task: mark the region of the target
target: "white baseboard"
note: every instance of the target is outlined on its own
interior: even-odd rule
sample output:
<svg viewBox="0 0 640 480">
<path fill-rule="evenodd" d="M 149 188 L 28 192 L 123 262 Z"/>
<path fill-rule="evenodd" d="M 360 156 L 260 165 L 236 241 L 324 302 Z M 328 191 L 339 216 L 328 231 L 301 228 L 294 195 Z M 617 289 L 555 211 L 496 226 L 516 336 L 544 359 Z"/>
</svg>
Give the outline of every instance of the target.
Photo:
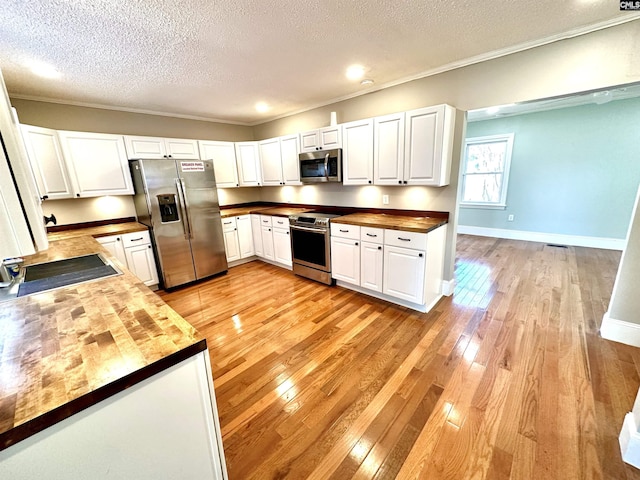
<svg viewBox="0 0 640 480">
<path fill-rule="evenodd" d="M 600 333 L 602 338 L 614 341 L 636 347 L 640 347 L 640 325 L 633 323 L 620 320 L 614 319 L 609 316 L 609 312 L 606 312 L 603 317 Z"/>
<path fill-rule="evenodd" d="M 628 413 L 625 416 L 622 428 L 619 437 L 619 442 L 623 461 L 637 468 L 640 468 L 640 435 L 636 426 L 633 413 Z"/>
<path fill-rule="evenodd" d="M 443 280 L 442 283 L 442 295 L 446 296 L 450 296 L 454 293 L 455 285 L 455 279 L 451 279 L 453 280 Z"/>
<path fill-rule="evenodd" d="M 528 241 L 547 243 L 613 250 L 623 251 L 627 240 L 613 238 L 570 235 L 514 230 L 458 225 L 457 233 L 463 234 Z"/>
</svg>

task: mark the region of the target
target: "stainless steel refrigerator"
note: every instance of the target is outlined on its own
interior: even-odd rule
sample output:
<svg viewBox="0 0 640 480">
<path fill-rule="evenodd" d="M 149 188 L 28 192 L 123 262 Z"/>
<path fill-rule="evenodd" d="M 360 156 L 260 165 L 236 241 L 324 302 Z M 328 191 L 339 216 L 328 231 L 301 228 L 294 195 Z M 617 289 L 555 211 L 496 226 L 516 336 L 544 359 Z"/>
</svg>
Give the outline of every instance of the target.
<svg viewBox="0 0 640 480">
<path fill-rule="evenodd" d="M 199 161 L 172 159 L 129 160 L 135 191 L 134 200 L 138 221 L 150 227 L 154 249 L 164 288 L 170 288 L 204 278 L 227 270 L 227 266 L 219 205 L 212 160 Z"/>
</svg>

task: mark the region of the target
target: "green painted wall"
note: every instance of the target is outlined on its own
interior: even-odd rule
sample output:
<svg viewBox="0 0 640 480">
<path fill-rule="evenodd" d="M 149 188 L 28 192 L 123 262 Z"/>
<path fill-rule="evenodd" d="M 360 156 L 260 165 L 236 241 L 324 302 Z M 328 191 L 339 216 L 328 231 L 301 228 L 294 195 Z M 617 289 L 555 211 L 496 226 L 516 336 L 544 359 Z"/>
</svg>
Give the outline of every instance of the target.
<svg viewBox="0 0 640 480">
<path fill-rule="evenodd" d="M 459 225 L 560 234 L 625 239 L 640 178 L 640 97 L 599 105 L 595 104 L 470 123 L 467 127 L 467 138 L 511 132 L 515 134 L 506 210 L 460 208 Z M 513 222 L 506 221 L 510 213 L 516 217 Z"/>
</svg>

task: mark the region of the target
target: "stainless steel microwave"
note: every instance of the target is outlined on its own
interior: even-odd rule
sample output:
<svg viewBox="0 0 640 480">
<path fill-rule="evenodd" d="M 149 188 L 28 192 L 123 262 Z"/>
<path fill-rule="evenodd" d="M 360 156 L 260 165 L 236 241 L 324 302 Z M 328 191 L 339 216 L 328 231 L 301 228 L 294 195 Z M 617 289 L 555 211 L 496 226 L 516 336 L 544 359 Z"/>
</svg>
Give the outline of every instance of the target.
<svg viewBox="0 0 640 480">
<path fill-rule="evenodd" d="M 301 183 L 308 183 L 342 182 L 342 149 L 334 149 L 332 150 L 321 150 L 310 152 L 300 153 L 299 156 Z"/>
</svg>

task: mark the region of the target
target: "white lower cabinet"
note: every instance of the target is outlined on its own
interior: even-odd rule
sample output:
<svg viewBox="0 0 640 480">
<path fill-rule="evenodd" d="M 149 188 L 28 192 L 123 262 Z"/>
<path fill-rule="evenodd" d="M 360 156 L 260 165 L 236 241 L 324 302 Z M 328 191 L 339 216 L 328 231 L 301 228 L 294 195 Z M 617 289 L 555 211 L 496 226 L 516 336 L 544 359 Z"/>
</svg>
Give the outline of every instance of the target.
<svg viewBox="0 0 640 480">
<path fill-rule="evenodd" d="M 0 470 L 3 479 L 22 480 L 34 479 L 65 480 L 70 478 L 99 480 L 120 479 L 150 480 L 154 479 L 198 479 L 221 480 L 228 479 L 208 350 L 204 350 L 179 363 L 117 393 L 0 452 Z"/>
<path fill-rule="evenodd" d="M 275 260 L 274 246 L 272 230 L 272 226 L 262 226 L 262 239 L 263 253 L 263 257 L 269 260 Z"/>
<path fill-rule="evenodd" d="M 246 258 L 254 255 L 255 253 L 252 231 L 252 223 L 250 215 L 244 215 L 236 217 L 236 223 L 239 247 L 240 255 L 241 258 Z"/>
<path fill-rule="evenodd" d="M 413 303 L 422 304 L 424 300 L 423 288 L 424 286 L 424 271 L 426 256 L 426 252 L 393 246 L 385 245 L 384 250 L 384 260 L 383 293 L 406 300 Z"/>
<path fill-rule="evenodd" d="M 254 243 L 254 238 L 252 232 L 252 224 L 250 215 L 242 215 L 242 216 L 222 218 L 223 232 L 226 256 L 229 263 L 253 256 L 255 254 Z"/>
<path fill-rule="evenodd" d="M 292 256 L 290 236 L 290 232 L 288 226 L 285 228 L 272 228 L 274 251 L 274 260 L 279 263 L 289 266 L 292 266 Z"/>
<path fill-rule="evenodd" d="M 226 257 L 228 262 L 232 262 L 240 259 L 240 250 L 236 225 L 236 220 L 233 216 L 228 218 L 222 218 L 223 231 L 223 235 L 225 246 Z"/>
<path fill-rule="evenodd" d="M 435 229 L 428 233 L 422 233 L 331 223 L 331 234 L 332 277 L 349 288 L 424 312 L 429 311 L 442 295 L 441 290 L 444 262 L 444 251 L 447 225 Z"/>
<path fill-rule="evenodd" d="M 359 241 L 354 239 L 331 236 L 331 252 L 332 278 L 356 285 L 360 285 L 360 250 Z"/>
<path fill-rule="evenodd" d="M 250 214 L 251 220 L 252 235 L 253 241 L 253 246 L 256 256 L 263 257 L 264 253 L 262 237 L 262 229 L 260 215 L 252 214 L 251 216 Z"/>
<path fill-rule="evenodd" d="M 148 231 L 141 231 L 118 235 L 108 236 L 95 239 L 147 286 L 157 285 L 159 281 L 156 264 L 151 243 L 150 236 Z"/>
<path fill-rule="evenodd" d="M 383 245 L 366 242 L 362 242 L 360 252 L 360 285 L 365 288 L 369 289 L 376 292 L 383 292 Z"/>
</svg>

